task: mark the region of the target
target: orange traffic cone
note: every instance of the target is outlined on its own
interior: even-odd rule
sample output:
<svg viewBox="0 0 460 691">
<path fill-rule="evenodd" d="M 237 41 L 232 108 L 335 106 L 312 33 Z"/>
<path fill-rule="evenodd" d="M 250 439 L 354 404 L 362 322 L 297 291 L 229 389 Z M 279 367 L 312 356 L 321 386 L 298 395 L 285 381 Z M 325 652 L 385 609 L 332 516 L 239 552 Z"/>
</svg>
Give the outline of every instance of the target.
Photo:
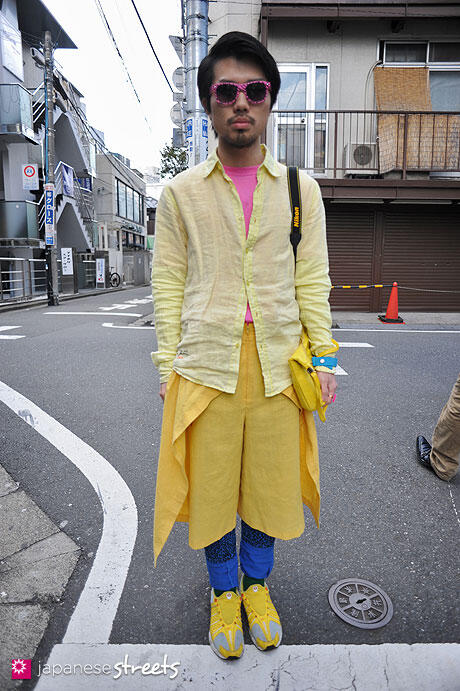
<svg viewBox="0 0 460 691">
<path fill-rule="evenodd" d="M 394 282 L 391 291 L 386 313 L 385 315 L 378 315 L 378 317 L 382 322 L 387 323 L 405 323 L 402 318 L 398 314 L 398 286 L 397 282 Z"/>
</svg>

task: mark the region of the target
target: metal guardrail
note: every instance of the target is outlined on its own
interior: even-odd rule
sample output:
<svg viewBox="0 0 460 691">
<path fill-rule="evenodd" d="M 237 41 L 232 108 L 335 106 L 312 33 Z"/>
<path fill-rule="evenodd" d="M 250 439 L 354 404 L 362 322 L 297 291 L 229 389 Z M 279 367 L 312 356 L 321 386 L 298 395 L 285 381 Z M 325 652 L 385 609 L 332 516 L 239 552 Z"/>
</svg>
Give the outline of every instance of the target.
<svg viewBox="0 0 460 691">
<path fill-rule="evenodd" d="M 6 257 L 0 256 L 0 303 L 11 302 L 20 302 L 47 295 L 47 272 L 45 259 L 19 258 Z M 79 255 L 74 269 L 78 276 L 78 289 L 96 288 L 96 260 L 88 257 L 91 255 Z M 58 292 L 62 294 L 62 261 L 58 258 Z"/>
<path fill-rule="evenodd" d="M 47 284 L 46 259 L 29 259 L 5 257 L 0 257 L 0 302 L 24 300 L 43 295 L 47 293 Z M 58 264 L 58 276 L 60 281 L 60 268 Z"/>
</svg>

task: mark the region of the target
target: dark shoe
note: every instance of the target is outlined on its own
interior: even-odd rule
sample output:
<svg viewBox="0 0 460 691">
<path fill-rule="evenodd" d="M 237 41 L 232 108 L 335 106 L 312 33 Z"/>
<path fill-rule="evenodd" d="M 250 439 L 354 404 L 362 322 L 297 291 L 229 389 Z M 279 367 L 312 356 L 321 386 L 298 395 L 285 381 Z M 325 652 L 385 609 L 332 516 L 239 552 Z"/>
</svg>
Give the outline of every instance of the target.
<svg viewBox="0 0 460 691">
<path fill-rule="evenodd" d="M 432 447 L 429 443 L 424 436 L 418 435 L 416 442 L 416 446 L 417 458 L 420 464 L 434 472 L 433 468 L 430 462 L 430 456 Z"/>
</svg>

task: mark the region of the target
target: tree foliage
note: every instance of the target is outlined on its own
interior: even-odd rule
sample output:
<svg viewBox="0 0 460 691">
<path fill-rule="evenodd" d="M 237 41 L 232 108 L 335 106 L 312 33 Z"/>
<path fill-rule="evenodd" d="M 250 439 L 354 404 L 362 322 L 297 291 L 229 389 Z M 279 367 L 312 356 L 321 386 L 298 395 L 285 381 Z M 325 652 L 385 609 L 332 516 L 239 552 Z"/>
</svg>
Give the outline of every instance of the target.
<svg viewBox="0 0 460 691">
<path fill-rule="evenodd" d="M 161 159 L 160 178 L 173 178 L 179 173 L 187 168 L 186 149 L 181 147 L 176 147 L 171 144 L 170 145 L 166 144 L 161 151 Z"/>
</svg>

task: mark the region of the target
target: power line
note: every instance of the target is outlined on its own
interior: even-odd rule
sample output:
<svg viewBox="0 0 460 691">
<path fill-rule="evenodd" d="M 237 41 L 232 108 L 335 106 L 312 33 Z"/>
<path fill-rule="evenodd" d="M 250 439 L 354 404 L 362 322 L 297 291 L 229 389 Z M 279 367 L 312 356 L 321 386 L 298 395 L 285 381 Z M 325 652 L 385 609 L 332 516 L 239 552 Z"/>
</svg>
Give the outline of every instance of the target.
<svg viewBox="0 0 460 691">
<path fill-rule="evenodd" d="M 144 24 L 136 6 L 134 0 L 131 0 L 133 6 L 144 31 L 150 46 L 155 57 L 169 87 L 172 93 L 175 93 L 168 79 L 164 70 L 156 53 Z"/>
<path fill-rule="evenodd" d="M 87 122 L 80 113 L 80 108 L 69 95 L 69 99 L 73 107 L 76 114 L 86 130 L 90 135 L 100 149 L 102 153 L 109 162 L 117 171 L 131 186 L 133 183 L 128 174 L 119 167 L 120 162 L 106 146 L 101 140 L 99 136 Z M 134 171 L 131 172 L 135 175 Z M 107 156 L 106 150 L 108 152 Z"/>
<path fill-rule="evenodd" d="M 142 110 L 142 104 L 127 67 L 119 48 L 109 24 L 106 16 L 102 7 L 100 0 L 95 0 L 95 3 L 105 27 L 110 37 L 119 56 L 127 75 L 127 76 L 138 102 Z M 151 134 L 154 135 L 150 124 L 146 116 L 143 112 L 144 119 L 146 123 Z"/>
</svg>

